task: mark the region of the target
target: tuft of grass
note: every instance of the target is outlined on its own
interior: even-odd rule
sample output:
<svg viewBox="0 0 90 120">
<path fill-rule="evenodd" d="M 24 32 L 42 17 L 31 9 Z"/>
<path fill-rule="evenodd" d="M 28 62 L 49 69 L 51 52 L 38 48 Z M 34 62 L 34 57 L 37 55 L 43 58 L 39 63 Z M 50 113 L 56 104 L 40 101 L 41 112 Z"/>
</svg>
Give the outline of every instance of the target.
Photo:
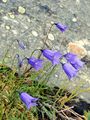
<svg viewBox="0 0 90 120">
<path fill-rule="evenodd" d="M 65 118 L 69 118 L 68 114 L 65 112 L 68 111 L 70 115 L 72 112 L 73 116 L 70 117 L 83 117 L 78 115 L 77 115 L 71 110 L 72 109 L 65 104 L 71 104 L 69 103 L 73 101 L 71 100 L 75 100 L 78 94 L 77 95 L 77 90 L 81 89 L 78 87 L 70 93 L 65 86 L 64 84 L 62 87 L 62 88 L 57 87 L 49 86 L 46 81 L 48 81 L 49 77 L 54 73 L 56 65 L 53 69 L 53 67 L 49 70 L 48 74 L 43 71 L 39 71 L 37 72 L 33 71 L 29 71 L 28 74 L 25 74 L 21 76 L 18 76 L 18 73 L 14 70 L 5 65 L 0 65 L 0 120 L 47 120 L 57 120 L 62 118 L 67 119 Z M 39 106 L 33 107 L 29 110 L 27 110 L 23 103 L 21 101 L 19 97 L 19 95 L 17 91 L 26 92 L 30 94 L 31 96 L 39 98 L 38 105 Z M 40 79 L 37 79 L 38 78 Z"/>
</svg>

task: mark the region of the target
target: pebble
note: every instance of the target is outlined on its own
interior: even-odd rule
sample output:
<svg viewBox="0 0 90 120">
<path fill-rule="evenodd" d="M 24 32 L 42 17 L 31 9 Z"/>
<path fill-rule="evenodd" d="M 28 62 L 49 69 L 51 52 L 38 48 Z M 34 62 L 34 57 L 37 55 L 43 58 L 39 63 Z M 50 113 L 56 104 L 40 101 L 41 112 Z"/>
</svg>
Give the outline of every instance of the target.
<svg viewBox="0 0 90 120">
<path fill-rule="evenodd" d="M 2 2 L 6 3 L 8 0 L 2 0 Z"/>
<path fill-rule="evenodd" d="M 75 18 L 72 19 L 73 22 L 77 22 L 77 19 Z"/>
<path fill-rule="evenodd" d="M 10 30 L 11 27 L 7 25 L 4 27 L 8 30 Z"/>
<path fill-rule="evenodd" d="M 52 20 L 51 22 L 52 26 L 54 23 Z"/>
<path fill-rule="evenodd" d="M 87 51 L 82 45 L 72 42 L 71 41 L 68 45 L 68 49 L 67 47 L 68 52 L 71 52 L 76 54 L 77 56 L 78 54 L 78 57 L 82 58 L 86 56 L 87 55 Z"/>
<path fill-rule="evenodd" d="M 12 13 L 8 13 L 9 17 L 13 19 L 15 18 L 15 15 Z"/>
<path fill-rule="evenodd" d="M 54 38 L 53 34 L 49 33 L 48 35 L 48 39 L 52 40 L 53 42 Z"/>
<path fill-rule="evenodd" d="M 38 33 L 36 31 L 32 31 L 32 35 L 36 37 L 38 36 Z"/>
<path fill-rule="evenodd" d="M 23 14 L 27 11 L 26 10 L 24 7 L 20 6 L 18 8 L 18 12 L 21 14 Z"/>
<path fill-rule="evenodd" d="M 59 75 L 55 74 L 55 77 L 58 78 L 58 76 Z"/>
<path fill-rule="evenodd" d="M 60 5 L 60 8 L 64 8 L 64 6 L 62 5 Z"/>
</svg>

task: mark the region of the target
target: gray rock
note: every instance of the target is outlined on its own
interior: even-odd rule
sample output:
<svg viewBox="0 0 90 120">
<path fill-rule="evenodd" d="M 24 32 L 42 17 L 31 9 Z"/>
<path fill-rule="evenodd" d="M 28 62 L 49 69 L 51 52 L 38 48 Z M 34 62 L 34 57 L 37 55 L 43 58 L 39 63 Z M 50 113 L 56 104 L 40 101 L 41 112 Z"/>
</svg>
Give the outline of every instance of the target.
<svg viewBox="0 0 90 120">
<path fill-rule="evenodd" d="M 77 4 L 75 0 L 67 0 L 69 1 L 57 0 L 37 0 L 21 0 L 9 0 L 5 3 L 0 2 L 0 62 L 5 56 L 8 58 L 5 58 L 5 63 L 10 65 L 13 61 L 14 57 L 17 53 L 21 55 L 22 57 L 26 56 L 26 57 L 30 56 L 30 55 L 34 49 L 41 48 L 43 45 L 43 39 L 45 39 L 45 36 L 50 26 L 47 24 L 50 24 L 52 20 L 54 22 L 59 22 L 67 25 L 70 28 L 66 32 L 62 34 L 54 25 L 50 32 L 54 35 L 54 40 L 52 41 L 47 41 L 49 45 L 52 45 L 52 49 L 60 49 L 61 52 L 64 53 L 66 52 L 66 45 L 70 42 L 86 38 L 86 39 L 90 40 L 90 23 L 89 25 L 90 19 L 90 0 L 82 0 Z M 50 82 L 54 83 L 57 85 L 65 83 L 65 85 L 70 84 L 72 87 L 72 84 L 78 85 L 80 81 L 78 79 L 72 82 L 65 79 L 67 79 L 67 78 L 59 65 L 58 67 L 55 74 L 50 78 L 51 80 Z M 25 43 L 26 47 L 26 49 L 25 50 L 21 50 L 18 45 L 16 41 L 16 39 L 18 39 Z M 25 12 L 22 15 L 18 13 L 17 9 L 19 6 L 23 6 L 25 8 Z M 85 100 L 90 102 L 90 93 L 85 93 L 83 96 Z M 90 88 L 90 83 L 85 79 L 82 80 L 85 81 L 85 85 Z M 32 31 L 36 31 L 38 32 L 38 36 L 36 36 L 36 37 L 32 35 Z M 85 76 L 89 78 L 90 78 L 88 74 L 90 68 L 87 68 L 87 73 L 85 70 Z M 9 17 L 8 13 L 10 13 L 10 12 L 14 14 L 14 17 L 12 18 Z M 74 20 L 74 23 L 72 20 L 73 17 L 77 18 L 77 21 Z M 5 26 L 10 26 L 10 29 L 6 29 Z M 6 56 L 6 54 L 8 50 L 8 54 Z"/>
</svg>

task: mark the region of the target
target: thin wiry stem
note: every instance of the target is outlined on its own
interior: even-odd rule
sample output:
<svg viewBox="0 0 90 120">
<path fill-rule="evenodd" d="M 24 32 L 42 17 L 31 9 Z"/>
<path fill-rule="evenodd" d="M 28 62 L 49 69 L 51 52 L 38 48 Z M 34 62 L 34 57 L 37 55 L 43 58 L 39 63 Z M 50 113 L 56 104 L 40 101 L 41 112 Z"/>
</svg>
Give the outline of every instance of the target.
<svg viewBox="0 0 90 120">
<path fill-rule="evenodd" d="M 47 48 L 51 49 L 49 45 L 46 43 L 48 39 L 48 35 L 51 31 L 52 28 L 54 24 L 51 24 L 50 28 L 49 29 L 45 38 L 46 39 L 41 40 L 43 41 L 43 47 L 42 45 L 41 49 L 45 49 L 44 48 L 46 44 Z M 38 57 L 39 59 L 41 57 L 41 53 Z"/>
</svg>

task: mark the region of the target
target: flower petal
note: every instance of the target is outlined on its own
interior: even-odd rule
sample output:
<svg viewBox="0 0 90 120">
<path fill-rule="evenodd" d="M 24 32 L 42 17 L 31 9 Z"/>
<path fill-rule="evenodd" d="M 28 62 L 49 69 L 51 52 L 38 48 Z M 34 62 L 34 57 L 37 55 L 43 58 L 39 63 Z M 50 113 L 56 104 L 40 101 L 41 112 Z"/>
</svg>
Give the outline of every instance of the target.
<svg viewBox="0 0 90 120">
<path fill-rule="evenodd" d="M 25 105 L 26 105 L 27 109 L 30 109 L 31 106 L 36 106 L 38 104 L 34 103 L 39 99 L 37 98 L 35 98 L 31 96 L 25 92 L 21 92 L 20 94 L 19 92 L 20 98 Z"/>
<path fill-rule="evenodd" d="M 78 70 L 84 66 L 82 65 L 86 64 L 80 60 L 77 56 L 78 55 L 76 55 L 72 53 L 68 53 L 64 55 L 68 62 L 70 62 L 73 67 Z"/>
<path fill-rule="evenodd" d="M 64 71 L 67 75 L 69 79 L 71 79 L 77 75 L 77 70 L 69 63 L 64 63 L 66 64 L 62 64 L 63 69 Z"/>
<path fill-rule="evenodd" d="M 47 49 L 43 50 L 42 51 L 43 55 L 52 62 L 53 65 L 55 65 L 59 64 L 60 59 L 62 56 L 62 54 L 58 51 L 54 51 Z"/>
<path fill-rule="evenodd" d="M 39 70 L 43 67 L 43 60 L 39 59 L 34 58 L 36 57 L 32 57 L 28 59 L 28 63 L 36 70 L 38 71 Z"/>
<path fill-rule="evenodd" d="M 60 23 L 55 23 L 56 27 L 62 32 L 66 31 L 68 28 L 67 26 Z"/>
</svg>

